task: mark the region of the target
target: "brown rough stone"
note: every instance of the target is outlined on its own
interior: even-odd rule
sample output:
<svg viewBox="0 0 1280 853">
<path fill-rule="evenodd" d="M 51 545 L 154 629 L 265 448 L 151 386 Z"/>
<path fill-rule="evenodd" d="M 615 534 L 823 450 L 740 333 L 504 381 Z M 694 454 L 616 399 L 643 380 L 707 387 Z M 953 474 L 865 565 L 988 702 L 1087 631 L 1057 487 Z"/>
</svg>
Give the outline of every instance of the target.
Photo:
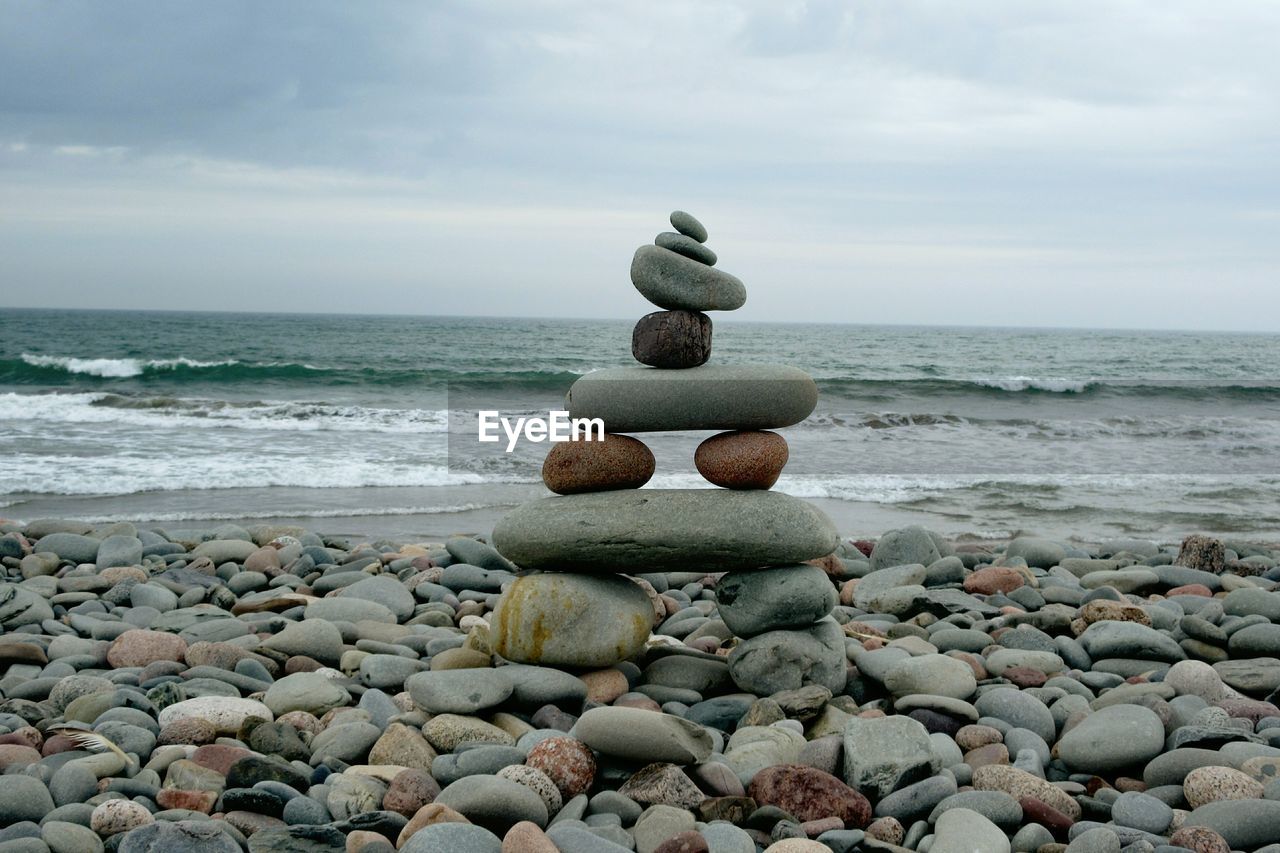
<svg viewBox="0 0 1280 853">
<path fill-rule="evenodd" d="M 564 495 L 603 491 L 641 488 L 653 475 L 657 464 L 652 452 L 642 441 L 632 437 L 606 433 L 603 440 L 577 440 L 557 442 L 553 444 L 543 464 L 542 475 L 544 483 L 551 491 Z"/>
<path fill-rule="evenodd" d="M 771 488 L 777 480 L 788 459 L 787 441 L 778 433 L 767 431 L 736 431 L 720 433 L 703 441 L 695 452 L 695 465 L 704 478 L 715 485 L 738 490 L 759 490 Z"/>
<path fill-rule="evenodd" d="M 529 821 L 522 821 L 513 825 L 503 838 L 501 848 L 501 853 L 559 853 L 559 849 L 537 825 Z"/>
<path fill-rule="evenodd" d="M 467 818 L 453 809 L 442 804 L 432 803 L 421 807 L 404 827 L 399 834 L 396 844 L 397 849 L 402 848 L 415 833 L 428 826 L 446 822 L 471 823 Z"/>
<path fill-rule="evenodd" d="M 39 761 L 42 756 L 39 750 L 24 744 L 0 744 L 0 772 L 4 772 L 10 767 L 25 767 Z"/>
<path fill-rule="evenodd" d="M 1147 626 L 1151 625 L 1150 617 L 1140 608 L 1135 605 L 1106 599 L 1095 599 L 1084 604 L 1079 611 L 1079 618 L 1088 625 L 1100 621 L 1111 621 L 1134 622 Z"/>
<path fill-rule="evenodd" d="M 1080 805 L 1065 792 L 1048 782 L 1018 768 L 1002 765 L 989 765 L 975 768 L 973 772 L 972 785 L 976 790 L 994 790 L 1003 791 L 1016 798 L 1033 797 L 1062 812 L 1073 820 L 1078 820 L 1082 813 Z"/>
<path fill-rule="evenodd" d="M 1261 783 L 1242 771 L 1222 766 L 1207 766 L 1193 769 L 1183 781 L 1184 795 L 1192 810 L 1211 802 L 1232 799 L 1262 799 L 1264 787 Z"/>
<path fill-rule="evenodd" d="M 1189 849 L 1201 853 L 1230 853 L 1231 847 L 1220 834 L 1208 827 L 1194 826 L 1180 828 L 1169 837 L 1169 845 Z"/>
<path fill-rule="evenodd" d="M 191 761 L 201 766 L 213 770 L 226 776 L 233 764 L 240 759 L 253 754 L 250 750 L 240 747 L 216 743 L 198 747 L 191 755 Z"/>
<path fill-rule="evenodd" d="M 429 773 L 437 754 L 425 737 L 417 730 L 400 723 L 391 723 L 369 751 L 368 761 L 369 765 L 397 765 Z"/>
<path fill-rule="evenodd" d="M 1203 535 L 1190 535 L 1183 540 L 1179 553 L 1174 561 L 1174 565 L 1192 568 L 1221 575 L 1225 567 L 1225 545 L 1221 540 Z"/>
<path fill-rule="evenodd" d="M 557 737 L 542 741 L 531 749 L 526 759 L 526 764 L 542 771 L 555 782 L 565 801 L 588 790 L 595 777 L 596 763 L 590 748 L 579 739 L 567 737 Z"/>
<path fill-rule="evenodd" d="M 120 634 L 111 644 L 107 653 L 107 660 L 114 668 L 143 667 L 155 661 L 183 661 L 187 650 L 187 642 L 177 634 L 143 629 L 134 629 Z"/>
<path fill-rule="evenodd" d="M 219 795 L 212 791 L 179 789 L 173 788 L 161 788 L 156 795 L 156 802 L 164 809 L 177 809 L 188 810 L 207 814 L 211 813 Z"/>
<path fill-rule="evenodd" d="M 710 356 L 713 324 L 705 313 L 683 310 L 670 310 L 650 313 L 639 320 L 633 330 L 632 355 L 638 362 L 654 367 L 668 369 L 685 369 L 699 366 L 707 362 Z"/>
<path fill-rule="evenodd" d="M 752 778 L 747 794 L 760 804 L 777 806 L 801 821 L 816 820 L 833 816 L 839 817 L 850 828 L 863 828 L 872 818 L 872 808 L 866 797 L 832 775 L 815 768 L 791 764 L 784 764 L 763 768 Z"/>
<path fill-rule="evenodd" d="M 217 727 L 207 720 L 192 717 L 179 719 L 164 727 L 160 732 L 156 740 L 157 745 L 187 744 L 199 746 L 214 743 L 218 736 Z"/>
<path fill-rule="evenodd" d="M 629 684 L 625 675 L 618 669 L 611 668 L 584 673 L 578 677 L 587 685 L 587 700 L 599 704 L 610 704 L 629 690 Z"/>
<path fill-rule="evenodd" d="M 895 817 L 887 816 L 877 819 L 867 826 L 865 831 L 867 836 L 892 845 L 900 846 L 905 838 L 905 829 Z"/>
<path fill-rule="evenodd" d="M 1028 796 L 1018 797 L 1019 804 L 1023 809 L 1025 822 L 1033 822 L 1041 824 L 1051 831 L 1060 834 L 1067 832 L 1074 822 L 1072 818 L 1063 812 L 1040 799 Z"/>
<path fill-rule="evenodd" d="M 963 587 L 965 591 L 972 594 L 993 595 L 999 593 L 1008 593 L 1026 584 L 1026 577 L 1014 568 L 992 566 L 975 571 L 966 577 L 963 582 Z"/>
<path fill-rule="evenodd" d="M 432 802 L 441 789 L 439 783 L 425 770 L 411 767 L 400 772 L 393 778 L 383 798 L 382 807 L 387 810 L 396 812 L 408 818 L 413 817 L 423 806 Z"/>
</svg>

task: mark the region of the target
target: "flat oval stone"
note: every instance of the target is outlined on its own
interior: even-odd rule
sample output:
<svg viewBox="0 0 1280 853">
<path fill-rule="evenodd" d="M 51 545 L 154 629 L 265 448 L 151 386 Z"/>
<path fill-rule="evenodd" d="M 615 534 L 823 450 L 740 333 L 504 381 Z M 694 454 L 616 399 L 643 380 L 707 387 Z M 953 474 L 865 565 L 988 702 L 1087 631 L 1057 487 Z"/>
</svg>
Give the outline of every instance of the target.
<svg viewBox="0 0 1280 853">
<path fill-rule="evenodd" d="M 566 404 L 572 418 L 602 418 L 606 432 L 622 433 L 687 430 L 768 430 L 796 424 L 813 412 L 819 395 L 813 379 L 799 368 L 781 365 L 705 365 L 685 370 L 666 370 L 636 367 L 612 368 L 595 371 L 577 379 L 567 393 Z"/>
<path fill-rule="evenodd" d="M 710 358 L 713 323 L 710 318 L 702 312 L 677 310 L 653 312 L 642 317 L 634 327 L 632 339 L 632 354 L 637 361 L 653 367 L 671 369 L 686 369 L 703 365 Z"/>
<path fill-rule="evenodd" d="M 678 232 L 700 243 L 705 243 L 708 238 L 708 232 L 704 225 L 692 215 L 682 210 L 676 210 L 671 213 L 669 219 L 672 226 Z"/>
<path fill-rule="evenodd" d="M 526 503 L 503 518 L 494 528 L 493 543 L 506 557 L 527 569 L 603 572 L 725 571 L 798 563 L 834 552 L 839 539 L 833 523 L 818 508 L 788 495 L 772 491 L 682 490 L 647 489 L 552 497 Z"/>
<path fill-rule="evenodd" d="M 704 478 L 715 485 L 732 489 L 768 489 L 774 485 L 788 459 L 787 441 L 778 433 L 766 431 L 735 431 L 718 434 L 702 442 L 695 451 L 695 465 Z"/>
<path fill-rule="evenodd" d="M 556 572 L 519 577 L 501 596 L 492 617 L 491 640 L 494 652 L 509 660 L 521 663 L 582 667 L 608 667 L 637 654 L 648 639 L 654 616 L 653 606 L 644 590 L 633 581 L 613 576 L 586 576 Z"/>
<path fill-rule="evenodd" d="M 500 704 L 512 694 L 514 687 L 506 673 L 496 669 L 469 668 L 465 669 L 420 672 L 410 676 L 403 684 L 416 705 L 429 714 L 448 713 L 470 715 Z"/>
<path fill-rule="evenodd" d="M 1149 709 L 1138 705 L 1118 704 L 1103 708 L 1086 717 L 1060 739 L 1057 745 L 1058 755 L 1068 767 L 1081 772 L 1105 772 L 1133 766 L 1142 766 L 1163 751 L 1165 738 L 1163 725 L 1158 715 Z"/>
<path fill-rule="evenodd" d="M 685 235 L 672 232 L 662 232 L 655 238 L 655 245 L 674 252 L 709 266 L 714 266 L 717 260 L 715 252 L 699 242 Z"/>
<path fill-rule="evenodd" d="M 587 711 L 580 717 L 572 733 L 592 749 L 603 754 L 640 763 L 667 762 L 678 764 L 695 764 L 705 761 L 712 752 L 712 738 L 703 727 L 679 717 L 640 709 L 611 706 L 601 706 Z"/>
<path fill-rule="evenodd" d="M 639 488 L 649 481 L 656 469 L 655 456 L 644 443 L 632 437 L 606 433 L 602 439 L 555 442 L 543 463 L 542 476 L 545 485 L 552 491 L 562 495 L 611 490 Z"/>
<path fill-rule="evenodd" d="M 641 295 L 660 308 L 699 311 L 719 310 L 730 311 L 741 307 L 746 301 L 745 285 L 736 277 L 665 248 L 655 245 L 647 245 L 639 248 L 634 255 L 631 267 L 631 281 Z"/>
</svg>

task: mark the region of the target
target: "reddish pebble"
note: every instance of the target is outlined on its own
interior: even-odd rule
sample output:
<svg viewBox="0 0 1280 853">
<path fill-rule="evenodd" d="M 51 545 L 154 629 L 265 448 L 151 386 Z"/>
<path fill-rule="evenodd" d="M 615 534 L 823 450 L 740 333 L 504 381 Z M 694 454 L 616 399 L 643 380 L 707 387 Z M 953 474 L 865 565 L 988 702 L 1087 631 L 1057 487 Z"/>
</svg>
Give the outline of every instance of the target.
<svg viewBox="0 0 1280 853">
<path fill-rule="evenodd" d="M 1192 850 L 1198 853 L 1230 853 L 1231 848 L 1222 836 L 1215 831 L 1207 827 L 1195 826 L 1181 827 L 1169 837 L 1169 845 L 1176 846 Z"/>
<path fill-rule="evenodd" d="M 211 812 L 217 800 L 217 793 L 210 791 L 180 789 L 172 788 L 161 788 L 156 795 L 156 803 L 165 809 L 177 809 L 188 810 L 207 814 Z"/>
<path fill-rule="evenodd" d="M 605 433 L 604 439 L 561 441 L 554 444 L 547 455 L 542 468 L 543 483 L 552 491 L 564 495 L 613 490 L 641 488 L 653 475 L 657 464 L 651 450 L 641 441 L 629 436 Z"/>
<path fill-rule="evenodd" d="M 191 754 L 191 760 L 198 765 L 211 769 L 225 776 L 236 761 L 253 754 L 249 749 L 222 744 L 211 744 L 199 747 Z"/>
<path fill-rule="evenodd" d="M 187 642 L 176 634 L 140 629 L 122 632 L 111 644 L 107 653 L 107 660 L 114 668 L 143 667 L 157 661 L 183 661 L 187 650 Z"/>
<path fill-rule="evenodd" d="M 556 737 L 540 742 L 531 749 L 526 759 L 526 764 L 544 772 L 556 785 L 565 800 L 585 792 L 593 782 L 596 771 L 596 764 L 590 748 L 576 738 Z"/>
<path fill-rule="evenodd" d="M 722 432 L 703 441 L 695 451 L 695 465 L 704 478 L 716 485 L 731 489 L 750 490 L 768 489 L 774 485 L 788 459 L 787 441 L 779 434 L 767 431 Z"/>
<path fill-rule="evenodd" d="M 1038 799 L 1024 796 L 1019 798 L 1018 802 L 1023 809 L 1025 822 L 1037 822 L 1056 834 L 1065 833 L 1072 826 L 1073 821 L 1069 816 Z"/>
<path fill-rule="evenodd" d="M 759 804 L 777 806 L 802 822 L 837 817 L 851 828 L 862 828 L 872 817 L 872 808 L 866 797 L 834 776 L 816 768 L 799 765 L 776 765 L 759 770 L 753 777 L 747 792 Z"/>
<path fill-rule="evenodd" d="M 1039 687 L 1045 684 L 1047 677 L 1043 672 L 1029 667 L 1011 667 L 1002 674 L 1004 678 L 1021 688 L 1028 688 Z"/>
<path fill-rule="evenodd" d="M 1213 597 L 1213 593 L 1207 586 L 1200 584 L 1189 584 L 1170 589 L 1167 594 L 1170 597 L 1178 595 L 1189 595 L 1205 597 Z"/>
<path fill-rule="evenodd" d="M 1008 593 L 1025 585 L 1027 578 L 1015 569 L 1006 567 L 987 567 L 973 572 L 964 579 L 963 586 L 965 591 L 972 594 L 993 595 L 999 593 Z"/>
<path fill-rule="evenodd" d="M 0 744 L 0 773 L 11 767 L 25 767 L 39 761 L 42 757 L 40 751 L 26 744 Z"/>
<path fill-rule="evenodd" d="M 559 853 L 558 848 L 537 825 L 529 821 L 522 821 L 513 825 L 503 838 L 501 848 L 501 853 Z"/>
</svg>

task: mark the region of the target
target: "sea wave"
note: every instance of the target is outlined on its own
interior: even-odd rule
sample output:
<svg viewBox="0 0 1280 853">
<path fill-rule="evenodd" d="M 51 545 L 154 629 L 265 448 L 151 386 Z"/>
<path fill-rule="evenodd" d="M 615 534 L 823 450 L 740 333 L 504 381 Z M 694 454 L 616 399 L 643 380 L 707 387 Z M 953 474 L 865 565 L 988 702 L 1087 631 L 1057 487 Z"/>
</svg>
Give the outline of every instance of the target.
<svg viewBox="0 0 1280 853">
<path fill-rule="evenodd" d="M 149 360 L 125 357 L 84 357 L 23 353 L 17 358 L 0 359 L 0 383 L 20 385 L 106 385 L 125 382 L 159 384 L 207 383 L 222 385 L 257 382 L 380 387 L 454 387 L 465 390 L 520 389 L 528 392 L 564 390 L 590 368 L 570 369 L 558 367 L 489 370 L 425 369 L 416 367 L 320 365 L 298 362 L 252 362 L 239 360 L 205 361 L 184 357 Z"/>
<path fill-rule="evenodd" d="M 9 392 L 0 394 L 0 420 L 56 424 L 115 424 L 167 429 L 240 429 L 295 432 L 333 431 L 419 434 L 425 432 L 444 432 L 448 425 L 447 410 L 395 409 L 296 401 L 228 401 L 149 396 L 131 396 L 109 393 L 23 394 Z"/>
<path fill-rule="evenodd" d="M 196 512 L 124 513 L 101 515 L 91 515 L 77 519 L 89 524 L 110 524 L 120 522 L 165 523 L 192 521 L 235 521 L 247 519 L 262 520 L 289 518 L 331 518 L 400 516 L 450 514 L 490 509 L 500 509 L 515 506 L 508 502 L 470 502 L 455 504 L 338 508 L 317 509 L 301 507 L 293 509 L 278 508 L 262 511 L 255 511 L 250 514 L 220 511 L 210 512 Z"/>
<path fill-rule="evenodd" d="M 1194 401 L 1280 401 L 1280 379 L 1123 379 L 1008 376 L 1004 377 L 939 378 L 891 378 L 819 377 L 816 381 L 822 394 L 848 400 L 885 401 L 899 400 L 905 397 L 947 399 L 961 397 L 996 398 L 1013 398 L 1027 396 L 1169 398 Z"/>
<path fill-rule="evenodd" d="M 154 492 L 216 490 L 286 487 L 321 489 L 385 487 L 440 487 L 505 482 L 494 475 L 453 470 L 441 465 L 386 461 L 374 458 L 298 458 L 278 455 L 229 452 L 205 455 L 178 455 L 156 458 L 15 454 L 6 461 L 5 495 L 124 495 Z M 527 482 L 527 478 L 511 477 L 506 482 Z"/>
</svg>

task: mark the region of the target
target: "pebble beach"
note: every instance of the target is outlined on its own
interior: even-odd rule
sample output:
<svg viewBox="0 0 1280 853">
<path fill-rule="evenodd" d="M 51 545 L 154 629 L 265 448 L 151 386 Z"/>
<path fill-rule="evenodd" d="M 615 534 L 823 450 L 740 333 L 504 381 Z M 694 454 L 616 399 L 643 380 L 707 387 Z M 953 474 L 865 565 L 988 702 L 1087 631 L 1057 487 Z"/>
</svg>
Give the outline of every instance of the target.
<svg viewBox="0 0 1280 853">
<path fill-rule="evenodd" d="M 46 520 L 3 525 L 0 595 L 0 851 L 35 851 L 636 851 L 981 850 L 1280 850 L 1280 597 L 1277 552 L 1261 545 L 1194 537 L 1178 548 L 1135 539 L 1085 549 L 1025 537 L 1001 547 L 951 545 L 920 527 L 888 532 L 876 541 L 845 542 L 817 563 L 751 573 L 731 585 L 721 573 L 673 572 L 594 576 L 589 607 L 552 589 L 526 589 L 524 608 L 543 607 L 541 654 L 557 666 L 507 662 L 494 647 L 528 658 L 531 635 L 501 605 L 502 592 L 548 574 L 526 573 L 477 538 L 415 543 L 341 541 L 300 529 L 260 526 L 184 530 Z M 607 664 L 621 635 L 627 657 Z"/>
</svg>

